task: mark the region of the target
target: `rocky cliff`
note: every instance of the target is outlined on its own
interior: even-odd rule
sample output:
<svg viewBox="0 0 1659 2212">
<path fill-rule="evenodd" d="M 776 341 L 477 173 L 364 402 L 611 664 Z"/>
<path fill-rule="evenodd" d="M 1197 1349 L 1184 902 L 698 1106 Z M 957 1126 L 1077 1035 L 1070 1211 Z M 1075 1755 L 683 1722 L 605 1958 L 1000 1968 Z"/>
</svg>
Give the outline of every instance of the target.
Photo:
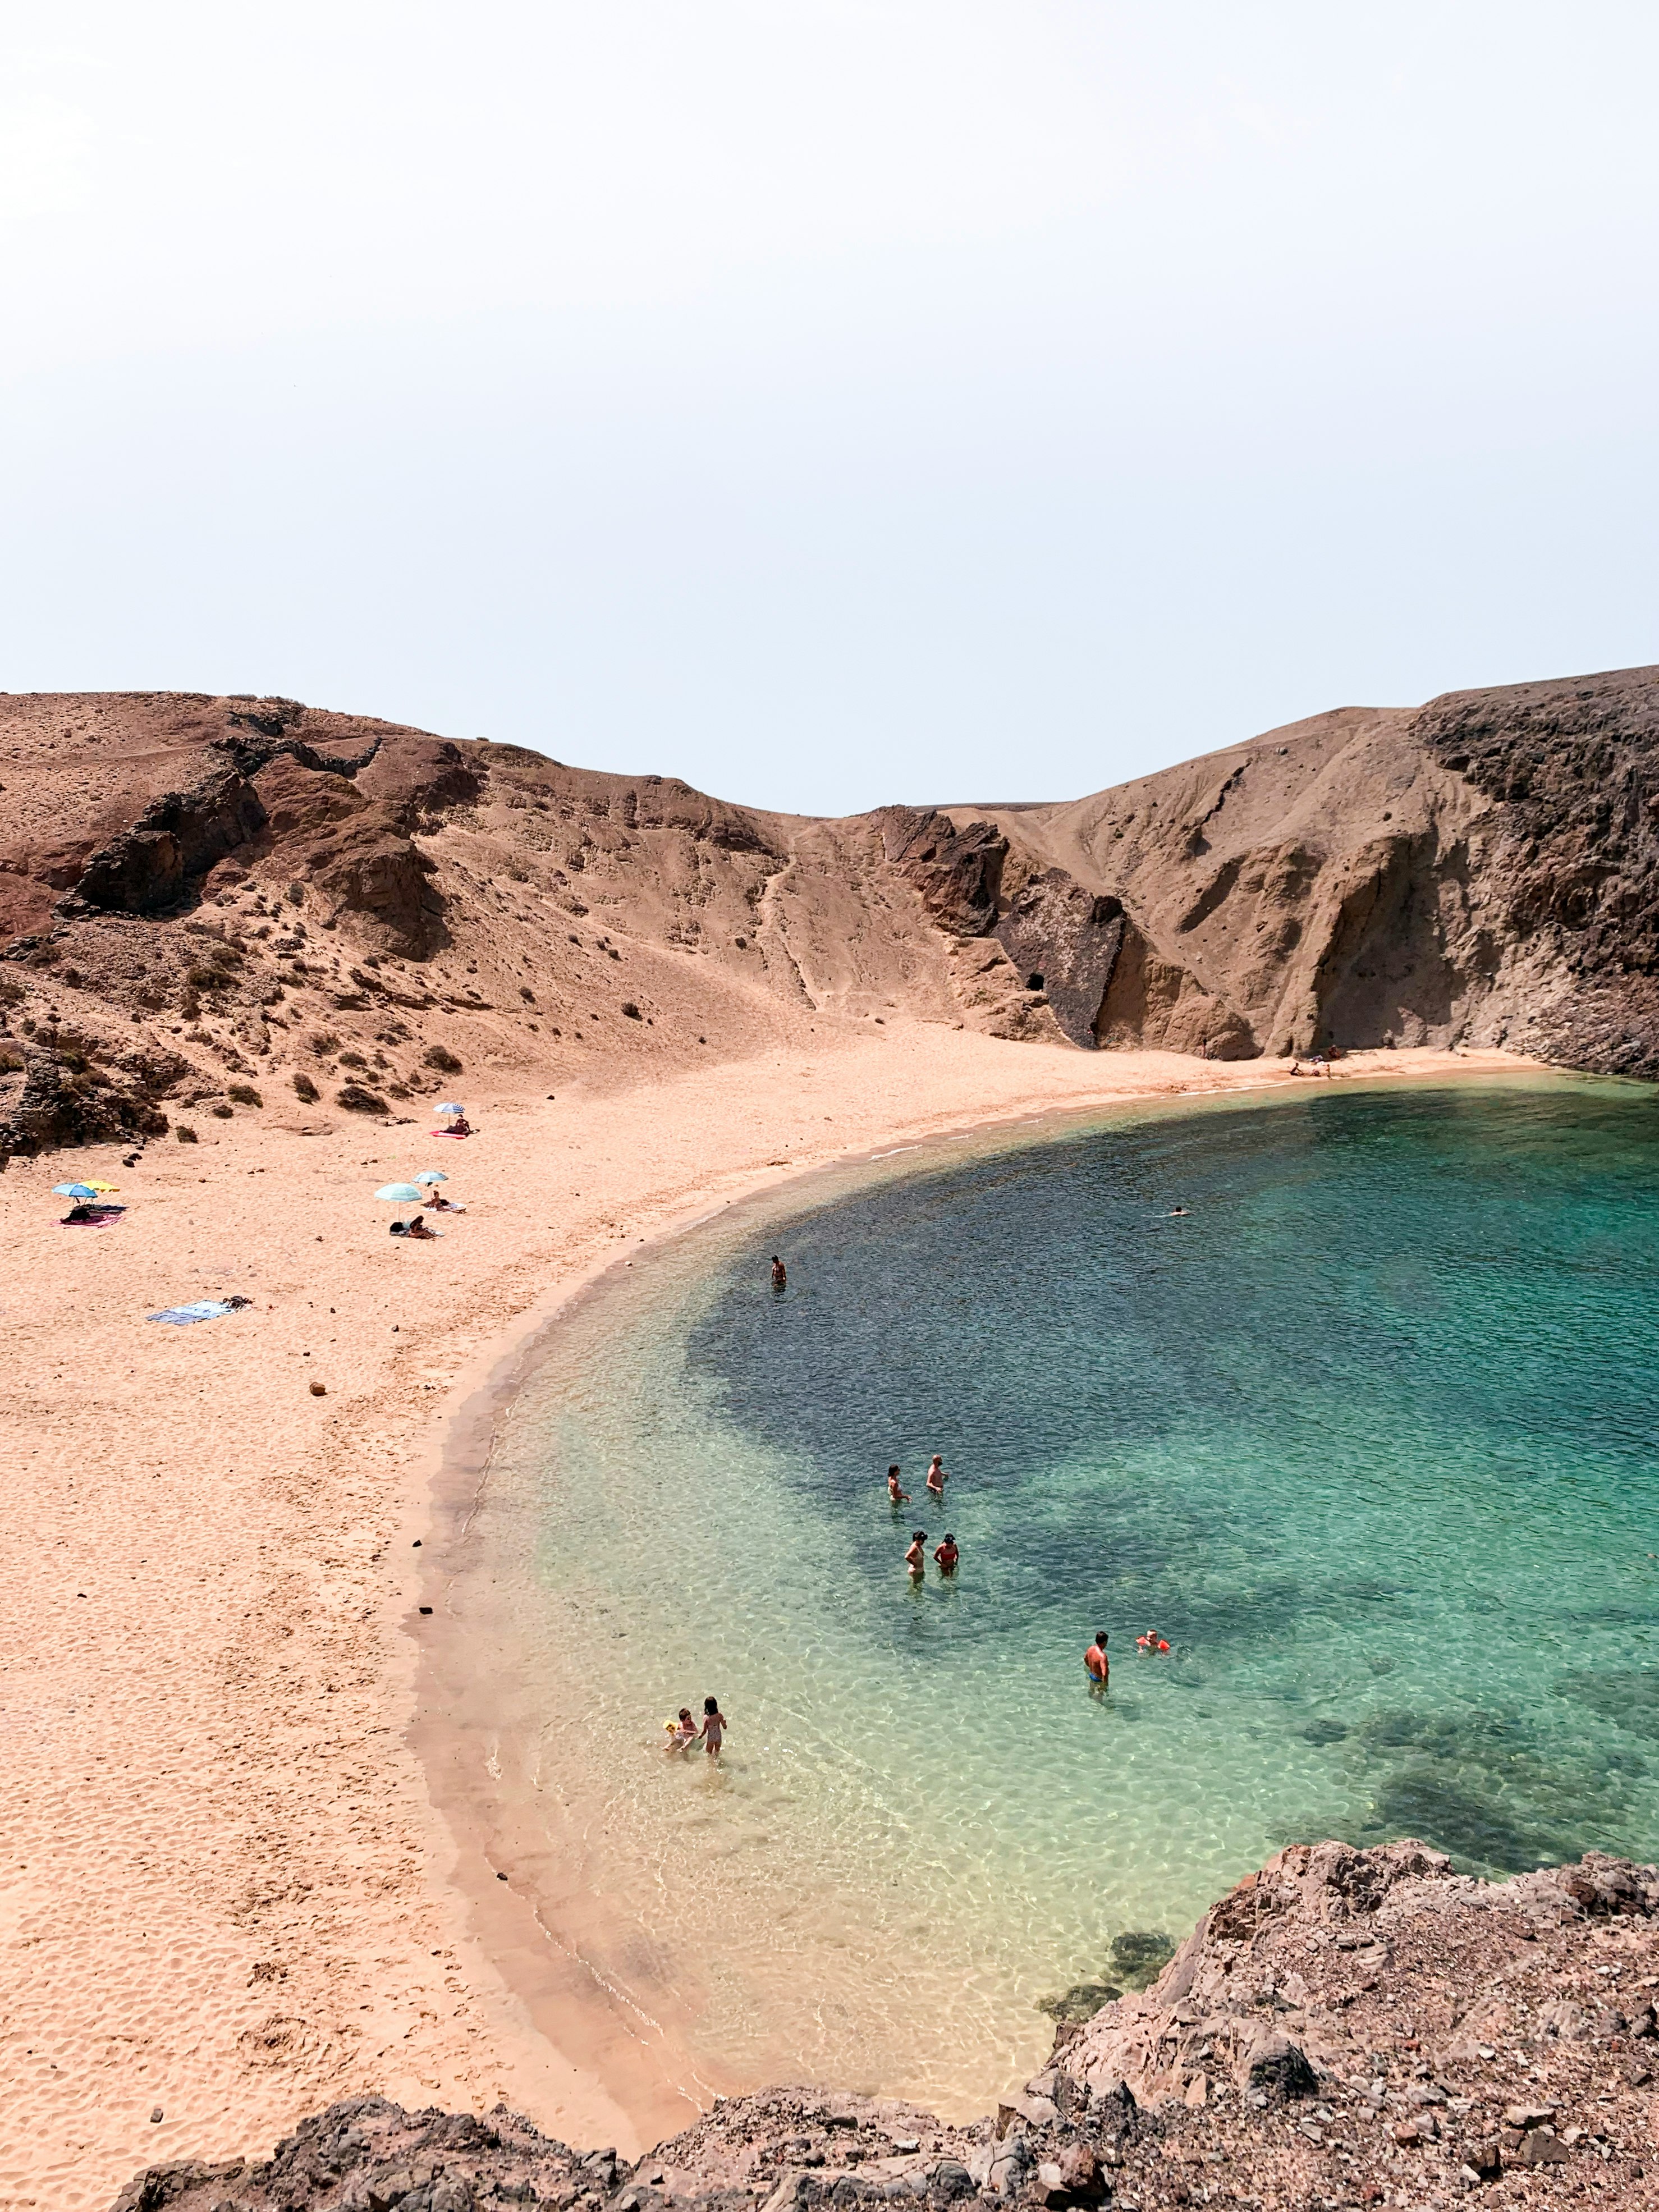
<svg viewBox="0 0 1659 2212">
<path fill-rule="evenodd" d="M 457 740 L 280 700 L 160 695 L 0 696 L 0 1153 L 81 1137 L 153 1134 L 179 1109 L 254 1110 L 249 1091 L 373 1112 L 443 1084 L 463 1066 L 622 1081 L 654 1058 L 759 1050 L 793 1025 L 878 1025 L 893 1013 L 1083 1048 L 1161 1045 L 1231 1058 L 1397 1043 L 1506 1043 L 1571 1066 L 1651 1076 L 1659 1068 L 1659 670 L 1445 696 L 1417 711 L 1339 710 L 1081 800 L 1051 805 L 886 810 L 832 822 L 770 814 L 705 797 L 670 776 L 605 776 L 514 747 Z"/>
<path fill-rule="evenodd" d="M 979 2124 L 952 2128 L 908 2106 L 788 2088 L 720 2103 L 698 2124 L 629 2166 L 611 2150 L 572 2151 L 501 2109 L 482 2118 L 408 2112 L 381 2100 L 355 2100 L 305 2123 L 264 2161 L 152 2168 L 123 2191 L 114 2212 L 467 2212 L 501 2203 L 592 2212 L 800 2212 L 896 2203 L 922 2207 L 1136 2208 L 1141 2212 L 1215 2203 L 1266 2208 L 1446 2204 L 1460 2195 L 1544 2207 L 1579 2201 L 1632 2208 L 1659 2204 L 1659 2033 L 1653 2008 L 1659 1988 L 1659 1869 L 1600 1856 L 1494 1886 L 1454 1875 L 1443 1856 L 1409 1842 L 1364 1851 L 1328 1842 L 1287 1850 L 1214 1906 L 1145 1994 L 1108 2000 L 1085 2022 L 1062 2026 L 1050 2066 Z"/>
</svg>

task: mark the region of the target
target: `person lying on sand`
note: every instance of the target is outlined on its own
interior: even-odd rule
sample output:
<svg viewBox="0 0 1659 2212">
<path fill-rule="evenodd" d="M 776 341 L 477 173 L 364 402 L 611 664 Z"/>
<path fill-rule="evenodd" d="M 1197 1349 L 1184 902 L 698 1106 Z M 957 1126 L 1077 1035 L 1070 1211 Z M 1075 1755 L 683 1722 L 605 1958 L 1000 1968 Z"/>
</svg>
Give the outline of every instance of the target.
<svg viewBox="0 0 1659 2212">
<path fill-rule="evenodd" d="M 887 1487 L 890 1499 L 895 1506 L 909 1502 L 909 1494 L 902 1491 L 900 1481 L 901 1469 L 897 1464 L 890 1465 L 887 1474 Z"/>
<path fill-rule="evenodd" d="M 945 1492 L 945 1485 L 949 1478 L 948 1472 L 943 1466 L 941 1455 L 934 1454 L 932 1459 L 926 1479 L 926 1486 L 930 1493 L 942 1501 Z"/>
<path fill-rule="evenodd" d="M 920 1580 L 925 1573 L 925 1548 L 926 1531 L 920 1529 L 914 1531 L 912 1542 L 905 1554 L 905 1562 L 913 1580 Z"/>
<path fill-rule="evenodd" d="M 942 1574 L 948 1577 L 954 1573 L 959 1560 L 959 1551 L 953 1535 L 947 1531 L 940 1543 L 935 1549 L 933 1556 Z"/>
<path fill-rule="evenodd" d="M 1109 1680 L 1109 1665 L 1107 1650 L 1107 1632 L 1096 1632 L 1094 1642 L 1085 1653 L 1085 1666 L 1093 1683 L 1103 1687 Z"/>
<path fill-rule="evenodd" d="M 708 1756 L 715 1757 L 720 1753 L 724 1733 L 729 1724 L 720 1711 L 716 1697 L 709 1696 L 704 1701 L 704 1719 L 701 1733 Z"/>
</svg>

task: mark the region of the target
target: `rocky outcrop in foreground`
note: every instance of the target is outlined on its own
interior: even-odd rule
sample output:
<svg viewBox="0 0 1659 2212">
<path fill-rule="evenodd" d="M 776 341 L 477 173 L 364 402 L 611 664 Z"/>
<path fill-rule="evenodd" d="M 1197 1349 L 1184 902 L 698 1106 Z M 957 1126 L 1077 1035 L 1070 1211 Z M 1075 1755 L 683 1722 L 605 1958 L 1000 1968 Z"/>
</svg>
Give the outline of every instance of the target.
<svg viewBox="0 0 1659 2212">
<path fill-rule="evenodd" d="M 1259 2208 L 1432 2206 L 1453 2202 L 1659 2207 L 1659 1869 L 1601 1856 L 1495 1885 L 1455 1875 L 1445 1856 L 1407 1841 L 1364 1851 L 1334 1842 L 1286 1850 L 1213 1907 L 1152 1987 L 1060 2029 L 1051 2065 L 988 2119 L 955 2128 L 905 2105 L 792 2089 L 720 2102 L 707 2118 L 629 2167 L 608 2149 L 578 2154 L 501 2108 L 483 2118 L 410 2112 L 377 2098 L 345 2102 L 301 2124 L 268 2161 L 152 2168 L 123 2191 L 114 2212 L 465 2212 L 503 2203 L 587 2212 L 776 2212 L 900 2201 L 939 2211 L 969 2203 L 1140 2211 L 1218 2203 Z"/>
</svg>

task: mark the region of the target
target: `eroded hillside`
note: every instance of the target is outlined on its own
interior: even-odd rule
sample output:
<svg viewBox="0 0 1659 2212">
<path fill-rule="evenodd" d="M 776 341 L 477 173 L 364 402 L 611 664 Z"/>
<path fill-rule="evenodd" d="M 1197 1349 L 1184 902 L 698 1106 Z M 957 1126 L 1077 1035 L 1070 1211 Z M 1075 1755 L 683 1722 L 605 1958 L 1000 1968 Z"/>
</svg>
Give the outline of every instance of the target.
<svg viewBox="0 0 1659 2212">
<path fill-rule="evenodd" d="M 183 695 L 33 695 L 0 699 L 0 1151 L 162 1128 L 182 1110 L 225 1115 L 284 1104 L 381 1113 L 474 1072 L 499 1082 L 623 1081 L 653 1063 L 749 1054 L 808 1030 L 883 1024 L 891 1013 L 1083 1047 L 1160 1046 L 1231 1058 L 1389 1044 L 1506 1043 L 1571 1066 L 1659 1073 L 1659 670 L 1447 696 L 1413 713 L 1344 708 L 1065 805 L 880 811 L 835 821 L 775 815 L 708 798 L 671 777 L 602 775 L 515 747 L 458 740 L 279 700 Z"/>
</svg>

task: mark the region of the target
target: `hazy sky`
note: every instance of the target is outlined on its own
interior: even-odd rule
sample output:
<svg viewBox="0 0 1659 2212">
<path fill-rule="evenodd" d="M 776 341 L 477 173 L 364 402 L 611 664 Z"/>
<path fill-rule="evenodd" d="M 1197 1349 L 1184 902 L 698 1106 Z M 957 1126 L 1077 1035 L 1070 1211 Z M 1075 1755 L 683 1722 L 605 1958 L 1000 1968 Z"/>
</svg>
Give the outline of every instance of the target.
<svg viewBox="0 0 1659 2212">
<path fill-rule="evenodd" d="M 28 10 L 0 8 L 0 686 L 270 690 L 803 810 L 1076 793 L 1326 707 L 1657 659 L 1659 9 L 1612 1 L 1003 0 L 286 1 L 279 9 L 122 0 Z"/>
</svg>

